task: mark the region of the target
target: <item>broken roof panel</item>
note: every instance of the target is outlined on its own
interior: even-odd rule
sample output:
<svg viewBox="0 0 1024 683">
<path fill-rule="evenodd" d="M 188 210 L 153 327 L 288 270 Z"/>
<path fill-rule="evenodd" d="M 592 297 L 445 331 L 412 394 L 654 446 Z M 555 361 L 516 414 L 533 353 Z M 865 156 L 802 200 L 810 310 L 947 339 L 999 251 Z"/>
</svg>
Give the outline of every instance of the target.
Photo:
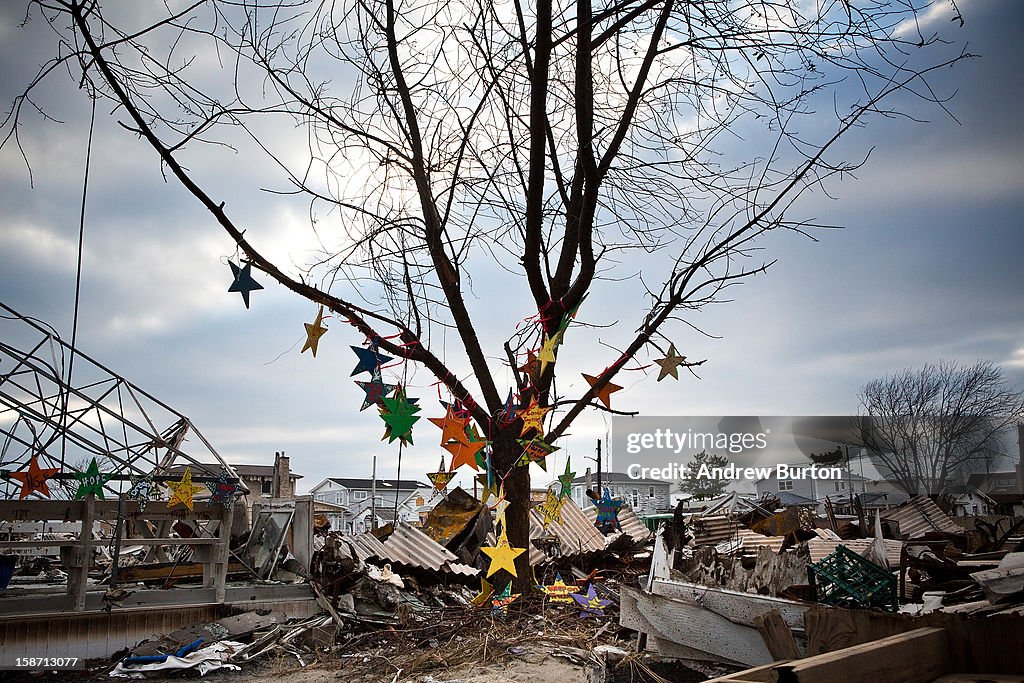
<svg viewBox="0 0 1024 683">
<path fill-rule="evenodd" d="M 561 509 L 562 523 L 553 522 L 544 530 L 542 514 L 536 507 L 530 510 L 531 540 L 552 535 L 558 539 L 561 557 L 571 557 L 604 550 L 606 538 L 595 528 L 592 520 L 568 497 Z M 549 559 L 542 550 L 531 543 L 530 554 L 530 562 L 534 565 L 541 564 Z"/>
<path fill-rule="evenodd" d="M 395 563 L 446 572 L 452 572 L 467 576 L 476 576 L 480 570 L 463 563 L 452 553 L 418 529 L 401 521 L 390 536 L 382 542 L 390 558 Z"/>
<path fill-rule="evenodd" d="M 629 536 L 635 543 L 640 544 L 646 543 L 653 537 L 653 533 L 648 529 L 632 509 L 625 505 L 619 509 L 618 519 L 623 533 Z M 597 512 L 596 507 L 590 507 L 582 511 L 584 515 L 586 515 L 592 527 L 595 525 Z"/>
<path fill-rule="evenodd" d="M 907 539 L 913 539 L 920 538 L 931 532 L 942 532 L 956 534 L 963 534 L 967 531 L 958 525 L 947 515 L 928 497 L 920 495 L 911 499 L 899 507 L 883 514 L 883 519 L 898 522 L 900 534 Z"/>
</svg>

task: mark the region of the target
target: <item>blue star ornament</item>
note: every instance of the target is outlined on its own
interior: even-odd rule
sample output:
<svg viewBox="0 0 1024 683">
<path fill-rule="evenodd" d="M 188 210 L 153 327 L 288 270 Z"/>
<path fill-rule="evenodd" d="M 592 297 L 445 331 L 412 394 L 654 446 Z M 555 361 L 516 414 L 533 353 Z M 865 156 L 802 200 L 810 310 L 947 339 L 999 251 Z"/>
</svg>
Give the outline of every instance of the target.
<svg viewBox="0 0 1024 683">
<path fill-rule="evenodd" d="M 365 348 L 356 346 L 349 346 L 359 358 L 359 362 L 352 372 L 350 376 L 354 376 L 364 372 L 368 372 L 372 375 L 377 375 L 380 367 L 393 359 L 379 353 L 378 348 L 376 344 L 372 344 L 369 348 Z"/>
<path fill-rule="evenodd" d="M 250 291 L 263 289 L 264 288 L 251 277 L 251 264 L 247 263 L 241 267 L 229 260 L 228 263 L 232 271 L 233 277 L 233 281 L 227 292 L 239 292 L 247 309 L 250 307 Z"/>
<path fill-rule="evenodd" d="M 229 482 L 228 474 L 226 470 L 222 470 L 216 481 L 212 483 L 207 482 L 207 486 L 211 492 L 211 502 L 223 505 L 225 509 L 230 509 L 234 499 L 235 495 L 238 490 L 238 484 Z"/>
<path fill-rule="evenodd" d="M 603 534 L 607 534 L 615 530 L 622 530 L 618 518 L 619 508 L 623 507 L 624 501 L 612 499 L 609 489 L 605 488 L 602 498 L 596 503 L 597 513 L 595 521 L 595 525 Z"/>
</svg>

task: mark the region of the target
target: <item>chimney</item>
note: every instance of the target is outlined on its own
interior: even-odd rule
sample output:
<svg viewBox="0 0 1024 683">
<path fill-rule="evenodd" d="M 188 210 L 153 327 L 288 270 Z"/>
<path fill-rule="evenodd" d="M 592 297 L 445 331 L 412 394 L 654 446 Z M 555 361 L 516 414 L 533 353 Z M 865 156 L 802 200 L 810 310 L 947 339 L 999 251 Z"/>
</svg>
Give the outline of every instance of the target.
<svg viewBox="0 0 1024 683">
<path fill-rule="evenodd" d="M 279 452 L 275 452 L 274 475 L 273 474 L 272 494 L 272 498 L 289 499 L 293 497 L 293 492 L 291 487 L 290 464 L 290 458 L 283 451 Z"/>
</svg>

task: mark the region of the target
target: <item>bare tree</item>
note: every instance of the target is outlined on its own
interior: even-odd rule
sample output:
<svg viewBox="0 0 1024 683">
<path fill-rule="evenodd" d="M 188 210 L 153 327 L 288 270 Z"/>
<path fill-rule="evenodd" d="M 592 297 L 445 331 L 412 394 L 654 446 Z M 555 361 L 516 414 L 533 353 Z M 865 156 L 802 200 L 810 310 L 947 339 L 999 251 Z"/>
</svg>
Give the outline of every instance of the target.
<svg viewBox="0 0 1024 683">
<path fill-rule="evenodd" d="M 866 384 L 861 391 L 860 436 L 869 453 L 886 469 L 898 486 L 910 495 L 940 493 L 948 483 L 950 475 L 960 467 L 985 460 L 998 451 L 1000 433 L 1020 420 L 1024 406 L 1024 393 L 1013 390 L 1001 369 L 990 362 L 978 362 L 970 367 L 946 361 L 914 371 L 909 369 Z"/>
<path fill-rule="evenodd" d="M 609 410 L 595 399 L 637 354 L 664 355 L 696 309 L 722 299 L 723 290 L 771 266 L 758 258 L 759 238 L 773 230 L 807 234 L 825 224 L 789 215 L 795 200 L 808 189 L 859 165 L 830 158 L 837 141 L 872 115 L 892 116 L 891 95 L 902 92 L 942 106 L 926 82 L 926 74 L 965 56 L 920 57 L 942 42 L 914 27 L 921 9 L 912 0 L 804 3 L 793 0 L 477 0 L 201 1 L 173 6 L 156 19 L 104 10 L 98 0 L 38 0 L 31 6 L 56 33 L 60 49 L 13 107 L 6 143 L 16 142 L 17 119 L 40 81 L 64 68 L 95 98 L 111 101 L 123 126 L 140 137 L 237 244 L 247 262 L 292 291 L 335 312 L 389 354 L 426 368 L 468 411 L 492 445 L 492 464 L 507 488 L 507 536 L 516 547 L 528 545 L 529 467 L 519 467 L 522 438 L 559 439 L 586 407 Z M 225 145 L 265 155 L 279 166 L 283 182 L 275 191 L 308 199 L 311 227 L 323 242 L 323 252 L 303 269 L 271 261 L 219 196 L 216 179 L 192 150 L 214 154 Z M 629 286 L 639 313 L 614 321 L 632 329 L 587 391 L 571 396 L 557 391 L 555 352 L 577 332 L 565 329 L 595 285 L 611 286 Z M 505 272 L 522 282 L 533 312 L 529 326 L 514 312 L 496 342 L 482 333 L 468 294 L 473 269 Z M 553 408 L 541 430 L 527 429 L 505 402 L 506 388 L 516 393 L 518 404 Z M 298 127 L 308 139 L 308 155 L 282 146 L 273 133 Z M 459 337 L 461 360 L 438 351 L 445 329 Z M 508 363 L 516 386 L 499 387 L 497 371 Z M 540 350 L 547 360 L 523 364 L 525 354 Z M 519 578 L 528 582 L 524 553 Z"/>
</svg>

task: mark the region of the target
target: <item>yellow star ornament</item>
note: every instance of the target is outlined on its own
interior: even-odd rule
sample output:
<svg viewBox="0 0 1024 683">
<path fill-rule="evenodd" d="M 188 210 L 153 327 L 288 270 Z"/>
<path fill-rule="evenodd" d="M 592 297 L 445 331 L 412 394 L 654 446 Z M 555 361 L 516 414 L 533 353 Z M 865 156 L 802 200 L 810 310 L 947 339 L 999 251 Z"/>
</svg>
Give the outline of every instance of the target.
<svg viewBox="0 0 1024 683">
<path fill-rule="evenodd" d="M 503 569 L 509 572 L 513 577 L 517 577 L 516 569 L 514 563 L 515 559 L 527 550 L 524 548 L 516 548 L 510 547 L 504 528 L 495 547 L 482 547 L 479 549 L 490 558 L 491 562 L 486 576 L 490 577 L 498 571 Z"/>
<path fill-rule="evenodd" d="M 562 340 L 562 333 L 558 332 L 554 336 L 546 338 L 541 348 L 536 357 L 540 364 L 540 376 L 545 372 L 548 364 L 556 361 L 556 350 Z"/>
<path fill-rule="evenodd" d="M 167 482 L 168 487 L 172 490 L 173 494 L 167 504 L 167 507 L 170 508 L 177 504 L 181 504 L 187 507 L 190 511 L 194 509 L 194 505 L 193 498 L 195 494 L 204 490 L 203 486 L 193 485 L 192 480 L 191 469 L 187 466 L 180 482 Z"/>
<path fill-rule="evenodd" d="M 321 305 L 313 323 L 304 323 L 307 338 L 305 343 L 300 352 L 302 353 L 308 350 L 312 351 L 312 356 L 316 357 L 319 339 L 328 331 L 328 328 L 322 325 L 323 313 L 323 306 Z"/>
<path fill-rule="evenodd" d="M 522 420 L 523 424 L 521 435 L 525 435 L 531 429 L 535 429 L 539 434 L 543 434 L 543 420 L 545 416 L 552 408 L 540 406 L 536 397 L 533 397 L 527 408 L 518 411 L 517 416 Z"/>
</svg>

